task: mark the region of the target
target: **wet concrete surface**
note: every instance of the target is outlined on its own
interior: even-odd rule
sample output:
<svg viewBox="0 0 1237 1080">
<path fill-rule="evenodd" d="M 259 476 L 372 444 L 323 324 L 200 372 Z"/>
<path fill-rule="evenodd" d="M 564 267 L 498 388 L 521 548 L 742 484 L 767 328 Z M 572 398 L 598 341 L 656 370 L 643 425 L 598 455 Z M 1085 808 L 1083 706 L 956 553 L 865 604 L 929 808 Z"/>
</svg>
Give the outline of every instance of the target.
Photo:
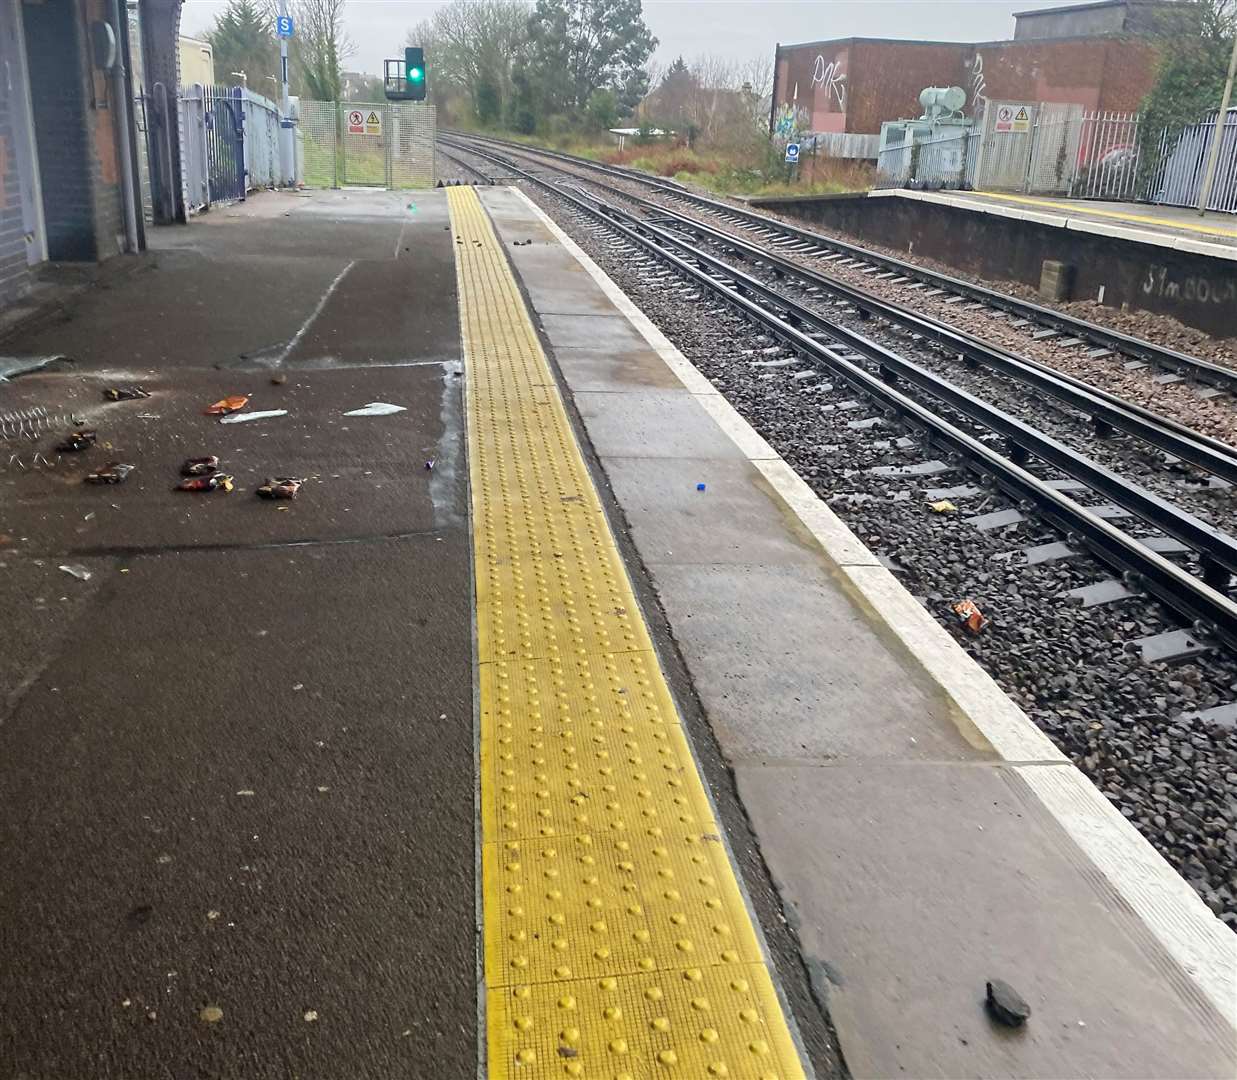
<svg viewBox="0 0 1237 1080">
<path fill-rule="evenodd" d="M 154 232 L 154 266 L 72 300 L 68 319 L 4 341 L 5 354 L 66 352 L 73 366 L 0 385 L 0 415 L 39 406 L 58 421 L 35 440 L 0 437 L 0 601 L 7 616 L 0 665 L 0 1077 L 462 1077 L 476 1074 L 474 812 L 470 570 L 454 268 L 444 200 L 432 195 L 344 192 L 262 196 L 179 229 Z M 238 489 L 199 496 L 172 491 L 182 458 L 217 452 Z M 249 392 L 250 410 L 287 409 L 286 416 L 227 426 L 201 412 L 211 400 Z M 73 413 L 98 430 L 100 446 L 74 457 L 51 449 Z M 296 502 L 266 503 L 253 493 L 268 474 L 308 478 Z M 138 466 L 125 485 L 91 488 L 80 477 L 108 459 Z M 107 404 L 104 387 L 140 382 L 151 398 Z M 406 407 L 390 417 L 343 417 L 372 400 Z M 85 582 L 58 568 L 85 567 Z"/>
</svg>

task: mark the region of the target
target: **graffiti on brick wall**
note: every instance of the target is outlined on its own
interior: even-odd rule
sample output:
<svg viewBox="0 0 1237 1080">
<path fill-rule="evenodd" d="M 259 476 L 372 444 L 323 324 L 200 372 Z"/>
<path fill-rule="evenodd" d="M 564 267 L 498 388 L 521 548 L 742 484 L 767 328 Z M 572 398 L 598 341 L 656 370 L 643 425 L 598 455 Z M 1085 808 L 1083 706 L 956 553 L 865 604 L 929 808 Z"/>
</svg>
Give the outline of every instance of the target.
<svg viewBox="0 0 1237 1080">
<path fill-rule="evenodd" d="M 806 131 L 810 124 L 810 117 L 806 109 L 801 107 L 795 102 L 788 102 L 778 107 L 774 119 L 774 132 L 780 138 L 789 140 L 798 132 Z"/>
<path fill-rule="evenodd" d="M 971 71 L 971 83 L 972 89 L 971 98 L 974 109 L 978 112 L 981 102 L 987 102 L 986 90 L 987 88 L 984 73 L 983 56 L 977 53 L 974 58 Z"/>
<path fill-rule="evenodd" d="M 835 100 L 840 111 L 846 111 L 846 76 L 842 61 L 834 60 L 826 63 L 823 56 L 818 54 L 815 60 L 812 78 L 812 87 L 821 86 L 825 88 L 826 103 L 831 99 Z"/>
<path fill-rule="evenodd" d="M 1211 278 L 1200 275 L 1176 275 L 1163 265 L 1151 265 L 1141 287 L 1145 295 L 1163 299 L 1222 305 L 1232 305 L 1237 302 L 1237 278 Z"/>
</svg>

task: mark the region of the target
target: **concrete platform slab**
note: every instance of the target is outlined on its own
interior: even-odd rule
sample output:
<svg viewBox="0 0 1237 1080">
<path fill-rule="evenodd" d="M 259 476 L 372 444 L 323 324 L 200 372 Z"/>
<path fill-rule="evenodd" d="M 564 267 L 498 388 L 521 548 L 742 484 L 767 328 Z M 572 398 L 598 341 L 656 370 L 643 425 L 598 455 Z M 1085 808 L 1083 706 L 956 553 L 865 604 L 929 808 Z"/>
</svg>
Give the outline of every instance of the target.
<svg viewBox="0 0 1237 1080">
<path fill-rule="evenodd" d="M 651 362 L 649 350 L 643 344 L 627 348 L 557 347 L 555 351 L 561 368 L 571 372 L 573 385 L 583 392 L 624 390 L 633 388 L 648 389 L 681 389 L 682 385 L 673 373 L 659 360 Z"/>
<path fill-rule="evenodd" d="M 971 745 L 949 724 L 943 696 L 918 672 L 891 659 L 864 614 L 840 588 L 821 573 L 819 561 L 815 567 L 762 565 L 684 565 L 650 562 L 657 592 L 726 756 L 733 763 L 799 760 L 823 763 L 848 757 L 938 760 L 979 760 L 992 755 Z"/>
<path fill-rule="evenodd" d="M 613 315 L 589 315 L 554 313 L 543 313 L 538 310 L 538 321 L 551 345 L 556 348 L 584 348 L 629 351 L 640 348 L 644 344 L 626 319 Z"/>
<path fill-rule="evenodd" d="M 741 794 L 761 833 L 774 829 L 788 850 L 777 873 L 810 964 L 816 967 L 854 1077 L 1217 1077 L 1232 1074 L 1232 1034 L 1194 997 L 1180 971 L 1102 881 L 1096 881 L 1076 847 L 1012 770 L 998 766 L 941 767 L 904 761 L 828 767 L 735 768 Z M 1016 1032 L 993 1025 L 981 1007 L 986 981 L 995 977 L 1010 983 L 1032 1005 L 1032 1019 Z M 952 920 L 936 917 L 942 904 L 956 913 Z M 1180 1038 L 1183 1030 L 1197 1032 L 1193 1043 Z"/>
<path fill-rule="evenodd" d="M 743 454 L 703 411 L 686 390 L 667 390 L 658 392 L 640 391 L 618 394 L 576 392 L 575 401 L 596 452 L 604 458 L 658 457 L 743 460 Z"/>
<path fill-rule="evenodd" d="M 819 565 L 820 547 L 807 531 L 790 533 L 768 515 L 770 484 L 751 462 L 720 459 L 633 458 L 607 457 L 605 471 L 639 548 L 664 564 L 694 564 Z"/>
</svg>

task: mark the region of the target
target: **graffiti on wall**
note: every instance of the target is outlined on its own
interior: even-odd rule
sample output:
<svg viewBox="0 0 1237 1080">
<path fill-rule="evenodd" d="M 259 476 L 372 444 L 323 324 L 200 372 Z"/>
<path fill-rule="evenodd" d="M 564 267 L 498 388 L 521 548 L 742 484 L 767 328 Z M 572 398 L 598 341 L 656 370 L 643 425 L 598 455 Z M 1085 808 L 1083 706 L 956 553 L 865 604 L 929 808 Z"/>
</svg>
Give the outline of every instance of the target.
<svg viewBox="0 0 1237 1080">
<path fill-rule="evenodd" d="M 1209 277 L 1190 275 L 1176 275 L 1165 266 L 1156 264 L 1148 267 L 1141 288 L 1144 295 L 1163 299 L 1229 306 L 1237 300 L 1237 280 L 1231 278 Z"/>
<path fill-rule="evenodd" d="M 846 112 L 846 76 L 842 61 L 834 60 L 826 63 L 823 56 L 818 54 L 814 63 L 812 82 L 813 87 L 821 86 L 825 88 L 826 103 L 831 99 L 835 100 L 840 111 Z"/>
<path fill-rule="evenodd" d="M 778 107 L 774 119 L 774 130 L 777 137 L 789 141 L 797 133 L 807 130 L 810 124 L 810 118 L 807 110 L 801 107 L 795 102 L 788 102 Z"/>
<path fill-rule="evenodd" d="M 986 103 L 987 99 L 986 92 L 986 82 L 984 76 L 983 56 L 977 53 L 974 58 L 971 71 L 971 84 L 972 88 L 971 97 L 973 107 L 977 114 L 981 107 L 981 103 Z"/>
</svg>

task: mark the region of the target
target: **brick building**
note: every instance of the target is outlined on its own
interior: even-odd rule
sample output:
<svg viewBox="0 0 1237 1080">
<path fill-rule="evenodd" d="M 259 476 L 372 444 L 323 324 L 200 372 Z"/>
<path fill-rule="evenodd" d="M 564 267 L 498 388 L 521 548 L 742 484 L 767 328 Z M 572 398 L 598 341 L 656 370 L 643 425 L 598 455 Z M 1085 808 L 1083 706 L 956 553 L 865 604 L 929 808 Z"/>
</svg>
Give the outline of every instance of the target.
<svg viewBox="0 0 1237 1080">
<path fill-rule="evenodd" d="M 134 109 L 134 59 L 148 76 L 148 90 L 171 89 L 173 106 L 159 113 L 159 93 L 148 109 L 156 222 L 184 220 L 175 96 L 178 79 L 177 38 L 182 0 L 136 0 L 144 29 L 141 42 L 131 40 L 125 0 L 0 0 L 0 306 L 26 292 L 39 265 L 45 262 L 95 263 L 144 246 Z"/>
<path fill-rule="evenodd" d="M 1103 0 L 1097 3 L 1017 13 L 1013 40 L 969 43 L 863 38 L 846 38 L 777 47 L 771 127 L 806 132 L 877 133 L 882 122 L 919 115 L 918 94 L 924 87 L 958 85 L 968 92 L 967 114 L 985 99 L 1078 104 L 1088 109 L 1135 111 L 1154 83 L 1158 56 L 1157 37 L 1187 31 L 1195 12 L 1178 0 Z"/>
</svg>

